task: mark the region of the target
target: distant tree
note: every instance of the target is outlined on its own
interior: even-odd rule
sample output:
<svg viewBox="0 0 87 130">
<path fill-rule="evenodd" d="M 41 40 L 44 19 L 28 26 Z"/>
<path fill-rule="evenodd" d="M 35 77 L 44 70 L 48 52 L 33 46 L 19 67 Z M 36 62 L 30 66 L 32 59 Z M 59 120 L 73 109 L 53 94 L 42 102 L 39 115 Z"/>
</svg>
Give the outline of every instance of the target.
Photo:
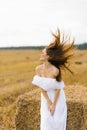
<svg viewBox="0 0 87 130">
<path fill-rule="evenodd" d="M 87 48 L 87 43 L 84 43 L 76 45 L 78 49 L 82 50 L 86 50 Z"/>
<path fill-rule="evenodd" d="M 1 47 L 0 50 L 19 50 L 23 49 L 30 50 L 28 49 L 40 50 L 46 47 L 47 46 L 22 46 L 18 47 Z M 73 45 L 76 47 L 81 50 L 86 50 L 87 48 L 87 43 L 85 41 L 85 43 Z"/>
</svg>

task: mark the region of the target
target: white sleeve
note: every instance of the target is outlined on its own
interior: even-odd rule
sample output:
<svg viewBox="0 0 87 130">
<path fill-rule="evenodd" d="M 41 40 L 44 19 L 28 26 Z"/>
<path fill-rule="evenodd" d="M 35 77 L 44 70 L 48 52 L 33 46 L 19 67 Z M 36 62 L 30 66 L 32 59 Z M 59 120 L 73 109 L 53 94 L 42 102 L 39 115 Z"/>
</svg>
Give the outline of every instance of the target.
<svg viewBox="0 0 87 130">
<path fill-rule="evenodd" d="M 45 90 L 46 92 L 47 90 L 47 88 L 44 82 L 45 82 L 43 79 L 43 81 L 39 79 L 38 80 L 35 76 L 32 81 L 32 84 L 36 85 L 36 86 L 41 88 Z"/>
<path fill-rule="evenodd" d="M 64 85 L 64 81 L 58 82 L 56 80 L 55 89 L 60 89 L 64 88 L 65 84 Z"/>
<path fill-rule="evenodd" d="M 58 89 L 62 89 L 65 85 L 63 80 L 60 82 L 59 82 L 55 80 L 47 80 L 47 81 L 44 79 L 39 78 L 36 76 L 34 76 L 32 82 L 32 84 L 36 85 L 36 86 L 41 88 L 45 90 L 46 91 L 50 91 L 48 90 L 55 89 L 53 90 Z"/>
</svg>

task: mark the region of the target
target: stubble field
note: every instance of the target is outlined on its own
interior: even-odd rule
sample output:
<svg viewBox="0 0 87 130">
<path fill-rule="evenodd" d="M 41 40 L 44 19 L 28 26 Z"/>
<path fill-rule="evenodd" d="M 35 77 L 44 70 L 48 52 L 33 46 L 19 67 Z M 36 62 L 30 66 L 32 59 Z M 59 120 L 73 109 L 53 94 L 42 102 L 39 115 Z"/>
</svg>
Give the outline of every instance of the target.
<svg viewBox="0 0 87 130">
<path fill-rule="evenodd" d="M 1 127 L 3 123 L 5 127 L 11 127 L 11 121 L 14 125 L 14 119 L 16 108 L 15 103 L 17 99 L 17 97 L 28 92 L 32 91 L 36 89 L 36 86 L 33 86 L 31 82 L 33 77 L 35 73 L 35 67 L 40 63 L 39 59 L 41 50 L 0 50 L 0 125 Z M 72 59 L 72 63 L 70 68 L 74 73 L 74 75 L 73 75 L 69 72 L 66 70 L 67 71 L 62 71 L 62 76 L 66 86 L 66 90 L 70 88 L 67 86 L 73 85 L 79 87 L 80 91 L 84 89 L 83 88 L 84 86 L 86 91 L 87 89 L 87 50 L 77 50 L 75 51 L 75 55 Z"/>
</svg>

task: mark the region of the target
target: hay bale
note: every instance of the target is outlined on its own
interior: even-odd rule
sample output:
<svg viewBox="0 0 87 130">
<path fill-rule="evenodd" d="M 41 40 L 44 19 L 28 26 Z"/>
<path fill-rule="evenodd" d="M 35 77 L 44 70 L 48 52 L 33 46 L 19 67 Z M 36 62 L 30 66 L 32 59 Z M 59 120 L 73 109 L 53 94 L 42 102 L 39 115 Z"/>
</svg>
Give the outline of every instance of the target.
<svg viewBox="0 0 87 130">
<path fill-rule="evenodd" d="M 17 109 L 15 119 L 16 130 L 40 130 L 40 91 L 38 89 L 33 92 L 34 93 L 29 93 L 25 95 L 19 97 L 17 101 Z M 87 128 L 87 100 L 85 98 L 81 99 L 79 98 L 80 94 L 77 95 L 76 96 L 76 98 L 73 94 L 69 94 L 71 95 L 68 95 L 67 102 L 68 111 L 67 120 L 67 130 L 86 130 Z M 70 89 L 71 91 L 74 89 L 71 87 L 72 89 Z M 67 91 L 67 95 L 69 92 L 70 91 Z M 73 93 L 76 94 L 75 92 Z M 37 97 L 35 96 L 38 95 Z M 80 93 L 80 91 L 78 92 Z"/>
<path fill-rule="evenodd" d="M 87 117 L 86 119 L 87 111 L 87 104 L 86 104 L 83 102 L 68 101 L 67 102 L 68 109 L 67 122 L 67 130 L 86 130 L 87 126 L 86 122 L 87 124 Z"/>
<path fill-rule="evenodd" d="M 39 127 L 40 118 L 39 111 L 39 102 L 35 100 L 34 101 L 32 100 L 24 100 L 26 99 L 22 100 L 19 99 L 19 108 L 17 113 L 18 113 L 16 116 L 15 122 L 16 124 L 16 130 L 37 130 Z"/>
<path fill-rule="evenodd" d="M 37 130 L 39 128 L 40 116 L 39 110 L 40 108 L 40 101 L 37 100 L 39 99 L 36 99 L 34 94 L 33 93 L 34 97 L 33 95 L 34 100 L 33 98 L 32 100 L 32 93 L 24 95 L 18 97 L 17 102 L 17 109 L 15 119 L 16 130 Z M 33 92 L 35 93 L 37 91 Z"/>
<path fill-rule="evenodd" d="M 75 64 L 82 64 L 82 61 L 75 61 Z"/>
</svg>

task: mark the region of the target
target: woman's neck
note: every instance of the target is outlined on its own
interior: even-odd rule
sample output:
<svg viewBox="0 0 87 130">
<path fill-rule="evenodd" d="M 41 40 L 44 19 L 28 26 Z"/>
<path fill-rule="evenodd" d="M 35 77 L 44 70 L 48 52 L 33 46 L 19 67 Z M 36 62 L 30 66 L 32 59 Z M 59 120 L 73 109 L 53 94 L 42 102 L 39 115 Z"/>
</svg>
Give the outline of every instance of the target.
<svg viewBox="0 0 87 130">
<path fill-rule="evenodd" d="M 43 63 L 43 67 L 49 68 L 51 65 L 52 64 L 48 61 L 44 61 Z"/>
</svg>

